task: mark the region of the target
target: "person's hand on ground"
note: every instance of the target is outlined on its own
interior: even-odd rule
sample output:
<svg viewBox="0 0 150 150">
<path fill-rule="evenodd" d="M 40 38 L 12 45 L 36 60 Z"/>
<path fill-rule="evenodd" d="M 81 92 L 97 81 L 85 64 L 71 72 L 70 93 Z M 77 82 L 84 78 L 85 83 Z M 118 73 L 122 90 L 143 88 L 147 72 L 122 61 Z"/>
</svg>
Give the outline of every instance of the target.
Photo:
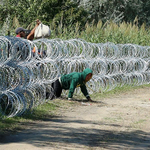
<svg viewBox="0 0 150 150">
<path fill-rule="evenodd" d="M 71 99 L 73 98 L 68 98 L 69 101 L 73 100 Z"/>
</svg>

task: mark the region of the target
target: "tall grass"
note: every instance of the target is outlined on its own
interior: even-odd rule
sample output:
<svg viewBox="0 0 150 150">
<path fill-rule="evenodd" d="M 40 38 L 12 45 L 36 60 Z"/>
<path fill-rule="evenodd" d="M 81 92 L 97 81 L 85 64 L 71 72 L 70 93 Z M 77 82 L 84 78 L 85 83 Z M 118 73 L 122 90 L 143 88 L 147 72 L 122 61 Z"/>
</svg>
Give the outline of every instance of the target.
<svg viewBox="0 0 150 150">
<path fill-rule="evenodd" d="M 62 21 L 56 26 L 56 23 L 54 19 L 49 25 L 51 29 L 51 37 L 49 38 L 59 38 L 64 39 L 81 38 L 88 42 L 99 43 L 114 42 L 112 43 L 119 44 L 129 43 L 136 44 L 146 46 L 150 46 L 150 28 L 145 26 L 144 22 L 143 25 L 139 27 L 137 18 L 135 18 L 134 22 L 130 23 L 123 22 L 119 23 L 115 23 L 111 21 L 108 21 L 104 23 L 103 24 L 101 20 L 96 24 L 95 25 L 94 21 L 91 23 L 86 23 L 84 27 L 81 28 L 81 24 L 77 23 L 73 25 L 65 26 L 63 26 Z M 13 24 L 9 26 L 10 35 L 15 36 L 15 29 L 20 26 L 21 26 L 25 28 L 32 29 L 34 26 L 35 22 L 32 22 L 28 27 L 24 27 L 25 26 L 21 24 L 16 17 L 13 20 Z M 1 31 L 5 29 L 6 24 L 7 20 L 6 21 L 1 29 Z M 7 36 L 7 30 L 5 33 L 6 33 Z M 7 29 L 8 31 L 8 26 Z"/>
<path fill-rule="evenodd" d="M 79 30 L 80 28 L 80 24 L 76 23 L 75 27 L 69 26 L 71 27 L 67 27 L 61 28 L 61 26 L 58 26 L 57 28 L 52 25 L 51 26 L 52 30 L 53 28 L 51 38 L 59 38 L 64 39 L 77 38 L 81 38 L 87 41 L 87 42 L 100 43 L 112 42 L 116 44 L 120 44 L 129 43 L 141 45 L 145 46 L 149 46 L 150 44 L 150 29 L 143 24 L 143 25 L 139 27 L 137 22 L 136 19 L 133 23 L 129 23 L 123 22 L 117 24 L 111 21 L 109 21 L 104 24 L 103 24 L 101 20 L 95 25 L 93 24 L 95 23 L 88 23 L 86 24 L 84 29 L 83 30 Z"/>
</svg>

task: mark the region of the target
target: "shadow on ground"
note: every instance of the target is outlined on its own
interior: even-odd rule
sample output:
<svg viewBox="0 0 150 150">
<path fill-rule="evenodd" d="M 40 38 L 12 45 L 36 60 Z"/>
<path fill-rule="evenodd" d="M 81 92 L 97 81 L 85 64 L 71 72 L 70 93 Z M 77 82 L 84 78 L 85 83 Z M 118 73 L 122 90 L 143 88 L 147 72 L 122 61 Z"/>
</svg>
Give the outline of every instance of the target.
<svg viewBox="0 0 150 150">
<path fill-rule="evenodd" d="M 1 144 L 16 143 L 26 143 L 31 144 L 38 147 L 43 147 L 48 146 L 57 145 L 61 146 L 61 144 L 67 146 L 74 145 L 83 146 L 87 146 L 92 148 L 97 147 L 112 149 L 116 149 L 125 148 L 129 149 L 134 147 L 138 147 L 138 149 L 144 149 L 149 147 L 150 149 L 150 133 L 148 133 L 138 130 L 130 132 L 118 132 L 110 130 L 95 129 L 91 128 L 86 128 L 86 126 L 96 125 L 99 126 L 103 125 L 108 126 L 112 126 L 121 127 L 115 124 L 105 124 L 101 122 L 97 123 L 89 121 L 77 120 L 73 120 L 68 119 L 68 120 L 64 117 L 56 117 L 58 118 L 53 118 L 48 121 L 44 121 L 41 123 L 36 124 L 31 124 L 31 125 L 30 129 L 22 131 L 23 132 L 12 135 L 6 137 L 0 140 Z M 78 127 L 72 126 L 70 124 L 74 125 L 74 123 L 79 125 Z"/>
</svg>

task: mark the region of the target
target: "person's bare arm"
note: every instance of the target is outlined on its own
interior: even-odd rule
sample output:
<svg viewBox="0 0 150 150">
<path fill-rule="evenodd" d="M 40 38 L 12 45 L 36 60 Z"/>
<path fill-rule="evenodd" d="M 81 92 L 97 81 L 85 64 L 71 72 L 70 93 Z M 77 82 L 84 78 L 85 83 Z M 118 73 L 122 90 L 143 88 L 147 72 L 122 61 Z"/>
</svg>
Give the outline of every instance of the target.
<svg viewBox="0 0 150 150">
<path fill-rule="evenodd" d="M 34 38 L 35 29 L 36 29 L 41 22 L 40 23 L 39 19 L 36 20 L 36 25 L 35 26 L 31 31 L 29 35 L 27 37 L 28 40 L 33 40 Z"/>
</svg>

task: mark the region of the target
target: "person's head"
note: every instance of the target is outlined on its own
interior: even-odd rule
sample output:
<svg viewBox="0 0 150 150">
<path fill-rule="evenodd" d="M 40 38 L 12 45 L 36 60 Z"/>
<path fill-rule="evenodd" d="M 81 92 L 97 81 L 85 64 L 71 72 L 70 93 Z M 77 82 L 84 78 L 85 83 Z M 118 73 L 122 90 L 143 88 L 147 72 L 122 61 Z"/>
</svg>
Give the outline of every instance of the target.
<svg viewBox="0 0 150 150">
<path fill-rule="evenodd" d="M 87 75 L 85 79 L 85 82 L 88 82 L 92 77 L 92 73 L 90 73 L 88 74 Z"/>
<path fill-rule="evenodd" d="M 21 27 L 17 28 L 15 32 L 16 32 L 16 35 L 20 35 L 18 36 L 25 38 L 26 34 L 25 33 L 25 29 Z"/>
<path fill-rule="evenodd" d="M 87 69 L 84 69 L 83 73 L 83 77 L 86 83 L 87 82 L 92 78 L 93 73 L 91 69 L 89 68 L 85 68 Z"/>
</svg>

